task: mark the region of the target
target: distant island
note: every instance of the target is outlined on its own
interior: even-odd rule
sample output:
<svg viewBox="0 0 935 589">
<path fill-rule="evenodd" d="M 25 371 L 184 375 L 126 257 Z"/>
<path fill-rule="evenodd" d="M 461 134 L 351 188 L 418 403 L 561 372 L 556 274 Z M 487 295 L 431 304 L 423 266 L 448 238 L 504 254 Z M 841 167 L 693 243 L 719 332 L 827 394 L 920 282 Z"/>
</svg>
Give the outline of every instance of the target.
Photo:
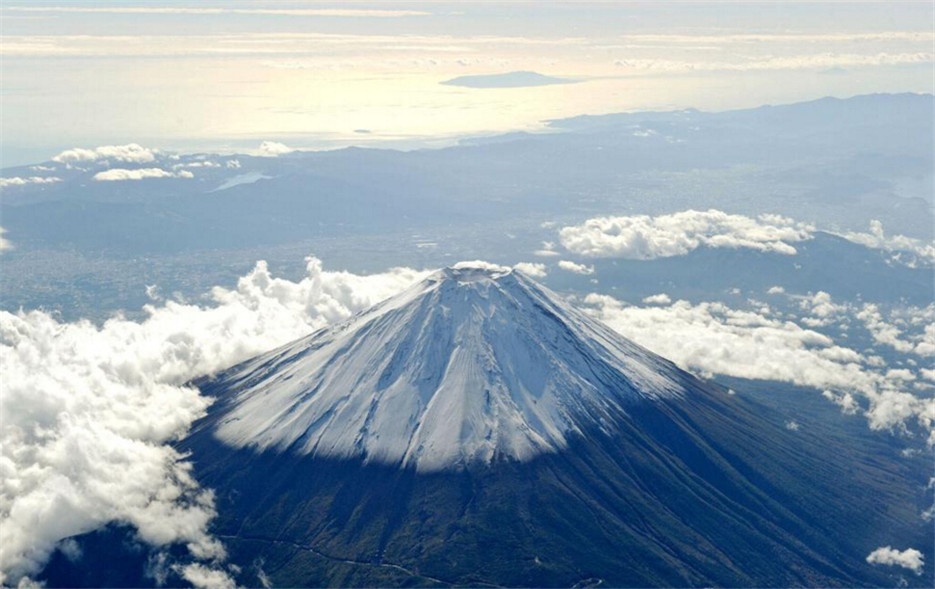
<svg viewBox="0 0 935 589">
<path fill-rule="evenodd" d="M 475 75 L 461 76 L 441 82 L 442 85 L 484 89 L 493 88 L 515 88 L 577 83 L 579 80 L 549 76 L 531 71 L 517 71 L 498 74 Z"/>
</svg>

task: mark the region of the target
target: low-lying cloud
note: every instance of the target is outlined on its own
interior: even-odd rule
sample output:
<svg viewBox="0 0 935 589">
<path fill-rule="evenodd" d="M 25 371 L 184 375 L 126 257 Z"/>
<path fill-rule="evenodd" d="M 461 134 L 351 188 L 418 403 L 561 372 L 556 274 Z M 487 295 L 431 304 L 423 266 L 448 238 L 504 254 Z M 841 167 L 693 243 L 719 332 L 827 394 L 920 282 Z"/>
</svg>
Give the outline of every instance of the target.
<svg viewBox="0 0 935 589">
<path fill-rule="evenodd" d="M 581 264 L 566 260 L 560 260 L 558 263 L 558 267 L 563 270 L 582 275 L 589 275 L 594 273 L 594 267 Z"/>
<path fill-rule="evenodd" d="M 58 177 L 50 177 L 32 176 L 30 177 L 14 177 L 0 178 L 0 188 L 3 188 L 11 186 L 22 186 L 32 184 L 50 184 L 60 182 L 63 180 Z"/>
<path fill-rule="evenodd" d="M 2 227 L 0 227 L 0 252 L 1 252 L 13 249 L 12 243 L 4 237 L 6 230 Z"/>
<path fill-rule="evenodd" d="M 918 397 L 906 389 L 916 377 L 915 373 L 906 369 L 889 370 L 875 358 L 838 344 L 830 337 L 774 314 L 768 307 L 753 311 L 734 309 L 717 302 L 692 303 L 681 300 L 664 307 L 661 297 L 654 299 L 655 305 L 644 307 L 632 306 L 606 295 L 590 294 L 581 301 L 587 311 L 626 337 L 673 361 L 683 368 L 707 376 L 720 374 L 742 378 L 785 382 L 825 390 L 827 397 L 851 413 L 863 412 L 871 429 L 905 431 L 913 421 L 924 430 L 929 445 L 935 445 L 935 399 Z M 865 410 L 857 401 L 858 396 L 864 400 Z"/>
<path fill-rule="evenodd" d="M 913 267 L 919 264 L 931 265 L 935 264 L 935 244 L 921 240 L 897 234 L 888 236 L 884 233 L 883 223 L 877 220 L 871 220 L 869 233 L 857 232 L 849 232 L 840 235 L 846 239 L 873 249 L 878 249 L 895 253 L 894 259 L 907 265 Z"/>
<path fill-rule="evenodd" d="M 922 554 L 919 550 L 911 548 L 900 551 L 889 546 L 885 546 L 876 549 L 867 556 L 866 560 L 868 563 L 903 567 L 908 569 L 920 576 L 924 565 L 924 558 Z"/>
<path fill-rule="evenodd" d="M 514 265 L 513 267 L 520 272 L 537 279 L 545 278 L 548 273 L 546 265 L 542 263 L 521 262 Z"/>
<path fill-rule="evenodd" d="M 71 164 L 104 160 L 132 163 L 148 163 L 156 161 L 156 151 L 143 147 L 138 144 L 133 144 L 101 146 L 94 148 L 75 148 L 64 151 L 53 157 L 52 160 L 59 163 Z"/>
<path fill-rule="evenodd" d="M 733 214 L 712 209 L 707 211 L 689 210 L 672 214 L 655 216 L 642 215 L 592 218 L 580 225 L 563 227 L 559 233 L 561 244 L 569 251 L 587 257 L 613 257 L 645 260 L 682 255 L 703 246 L 715 248 L 744 248 L 791 255 L 797 253 L 793 243 L 812 238 L 814 227 L 777 215 L 761 215 L 756 218 Z"/>
<path fill-rule="evenodd" d="M 126 181 L 150 179 L 178 178 L 185 179 L 190 179 L 194 177 L 193 173 L 187 170 L 180 170 L 172 172 L 159 168 L 139 168 L 135 169 L 114 168 L 94 174 L 93 180 L 98 181 Z"/>
<path fill-rule="evenodd" d="M 415 282 L 423 273 L 404 268 L 368 276 L 323 271 L 320 260 L 309 258 L 306 278 L 295 282 L 274 278 L 262 261 L 232 289 L 214 288 L 211 305 L 201 306 L 174 302 L 146 307 L 147 317 L 139 323 L 115 317 L 100 326 L 84 321 L 66 324 L 43 312 L 0 312 L 0 358 L 4 367 L 4 388 L 0 403 L 3 418 L 0 431 L 0 584 L 15 584 L 37 573 L 61 541 L 114 522 L 133 526 L 141 540 L 157 548 L 178 542 L 188 546 L 188 561 L 172 565 L 183 578 L 215 585 L 225 579 L 223 546 L 207 532 L 214 513 L 213 496 L 191 478 L 190 465 L 167 444 L 183 435 L 192 422 L 204 413 L 210 401 L 185 384 L 199 375 L 209 374 L 361 310 Z"/>
</svg>

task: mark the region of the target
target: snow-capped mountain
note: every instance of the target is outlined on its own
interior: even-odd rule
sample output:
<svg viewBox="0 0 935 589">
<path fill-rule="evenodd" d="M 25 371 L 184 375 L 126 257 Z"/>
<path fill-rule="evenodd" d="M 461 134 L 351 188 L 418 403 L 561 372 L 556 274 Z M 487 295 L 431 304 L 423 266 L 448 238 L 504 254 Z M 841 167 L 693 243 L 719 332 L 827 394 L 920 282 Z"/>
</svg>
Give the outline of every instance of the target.
<svg viewBox="0 0 935 589">
<path fill-rule="evenodd" d="M 192 464 L 192 475 L 214 495 L 217 514 L 210 530 L 228 549 L 227 569 L 245 586 L 756 586 L 932 586 L 932 573 L 899 575 L 866 560 L 880 546 L 912 546 L 929 556 L 934 550 L 930 524 L 918 515 L 927 508 L 924 474 L 901 454 L 903 446 L 850 421 L 818 395 L 789 388 L 760 395 L 699 380 L 585 316 L 528 277 L 505 268 L 472 262 L 439 271 L 401 294 L 341 323 L 195 383 L 216 401 L 177 446 Z M 57 552 L 41 579 L 49 586 L 149 586 L 184 582 L 172 567 L 172 553 L 146 554 L 118 527 L 80 537 L 81 562 Z M 790 411 L 803 425 L 788 427 Z"/>
<path fill-rule="evenodd" d="M 413 287 L 358 316 L 242 364 L 214 384 L 229 390 L 223 418 L 216 424 L 216 437 L 233 446 L 273 449 L 330 458 L 357 458 L 429 472 L 502 458 L 526 461 L 543 452 L 555 452 L 566 447 L 568 434 L 595 428 L 610 429 L 629 403 L 684 395 L 683 376 L 672 364 L 625 339 L 561 301 L 554 293 L 511 269 L 482 264 L 464 263 L 439 271 Z"/>
</svg>

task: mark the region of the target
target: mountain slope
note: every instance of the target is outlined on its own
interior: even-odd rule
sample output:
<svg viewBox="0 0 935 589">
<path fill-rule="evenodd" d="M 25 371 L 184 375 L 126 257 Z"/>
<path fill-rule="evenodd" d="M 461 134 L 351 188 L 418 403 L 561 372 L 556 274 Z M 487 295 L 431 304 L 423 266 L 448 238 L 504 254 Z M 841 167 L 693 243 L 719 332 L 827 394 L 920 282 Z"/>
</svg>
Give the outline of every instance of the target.
<svg viewBox="0 0 935 589">
<path fill-rule="evenodd" d="M 684 374 L 669 363 L 610 332 L 607 328 L 566 305 L 547 289 L 506 268 L 460 265 L 441 271 L 403 293 L 350 320 L 260 356 L 224 374 L 211 386 L 229 390 L 217 412 L 216 436 L 234 447 L 273 448 L 320 457 L 353 458 L 431 471 L 477 462 L 486 464 L 499 457 L 523 461 L 565 447 L 567 434 L 589 427 L 606 428 L 636 400 L 684 395 Z"/>
<path fill-rule="evenodd" d="M 181 447 L 193 454 L 200 481 L 218 490 L 218 530 L 239 562 L 264 561 L 264 569 L 279 585 L 475 584 L 556 586 L 602 582 L 614 586 L 782 586 L 797 585 L 852 586 L 891 583 L 889 575 L 863 560 L 875 547 L 908 537 L 925 546 L 925 522 L 913 522 L 905 507 L 918 501 L 910 485 L 881 485 L 876 482 L 911 479 L 901 464 L 861 454 L 806 432 L 792 432 L 770 410 L 694 378 L 571 308 L 552 293 L 520 274 L 484 265 L 461 265 L 442 271 L 370 311 L 246 363 L 200 385 L 219 400 Z"/>
<path fill-rule="evenodd" d="M 919 515 L 926 507 L 925 474 L 900 454 L 901 447 L 861 426 L 862 438 L 837 435 L 846 419 L 828 403 L 821 427 L 789 429 L 782 400 L 771 407 L 694 377 L 582 315 L 530 279 L 502 268 L 470 263 L 445 270 L 364 313 L 196 384 L 217 401 L 177 446 L 191 458 L 198 481 L 215 492 L 218 515 L 212 530 L 226 545 L 242 584 L 259 587 L 268 578 L 275 586 L 733 586 L 932 586 L 930 566 L 919 576 L 867 564 L 866 556 L 880 546 L 916 547 L 932 562 L 935 552 L 930 526 Z M 50 586 L 100 585 L 145 568 L 139 554 L 122 559 L 125 574 L 107 577 L 57 558 L 43 578 Z M 96 555 L 128 545 L 119 530 L 85 539 Z"/>
<path fill-rule="evenodd" d="M 881 455 L 787 428 L 776 415 L 739 395 L 705 385 L 683 398 L 636 404 L 617 420 L 613 434 L 594 429 L 569 435 L 567 448 L 557 453 L 544 453 L 527 462 L 501 461 L 490 467 L 424 473 L 392 466 L 248 449 L 232 450 L 204 428 L 181 446 L 194 454 L 199 481 L 217 490 L 219 515 L 215 529 L 242 567 L 259 560 L 276 585 L 489 584 L 512 586 L 569 586 L 593 578 L 612 586 L 882 586 L 897 582 L 888 570 L 869 566 L 863 559 L 878 546 L 896 542 L 932 552 L 930 532 L 918 515 L 921 509 L 912 474 L 895 451 Z M 908 575 L 907 582 L 922 586 L 932 578 Z"/>
</svg>

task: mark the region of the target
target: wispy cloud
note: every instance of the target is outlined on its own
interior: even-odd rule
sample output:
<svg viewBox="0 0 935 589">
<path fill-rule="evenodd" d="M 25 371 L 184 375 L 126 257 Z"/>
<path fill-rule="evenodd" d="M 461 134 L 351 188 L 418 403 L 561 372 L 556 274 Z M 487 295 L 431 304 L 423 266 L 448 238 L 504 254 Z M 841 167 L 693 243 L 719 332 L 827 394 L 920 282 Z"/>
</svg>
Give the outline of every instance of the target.
<svg viewBox="0 0 935 589">
<path fill-rule="evenodd" d="M 116 6 L 87 7 L 69 6 L 10 6 L 3 9 L 12 12 L 50 13 L 115 14 L 166 14 L 189 15 L 224 15 L 228 14 L 303 17 L 339 17 L 362 18 L 395 18 L 431 15 L 427 11 L 405 10 L 334 8 L 322 8 L 318 9 L 308 8 L 241 8 L 175 7 L 140 6 L 136 7 Z"/>
<path fill-rule="evenodd" d="M 827 70 L 833 68 L 844 68 L 928 64 L 935 61 L 935 54 L 925 51 L 895 53 L 880 52 L 869 54 L 826 52 L 780 56 L 768 55 L 745 56 L 736 61 L 684 60 L 677 60 L 662 58 L 628 58 L 615 60 L 613 64 L 624 70 L 661 73 L 736 71 L 813 70 Z"/>
<path fill-rule="evenodd" d="M 857 32 L 830 32 L 815 33 L 793 32 L 771 33 L 740 33 L 712 34 L 701 32 L 694 34 L 652 34 L 644 33 L 621 35 L 622 45 L 603 45 L 605 49 L 625 49 L 631 47 L 631 43 L 642 44 L 655 44 L 665 47 L 675 44 L 693 46 L 697 44 L 704 44 L 709 46 L 746 44 L 759 45 L 766 43 L 832 43 L 851 44 L 857 42 L 873 42 L 908 41 L 924 43 L 935 41 L 935 33 L 924 31 L 897 31 Z"/>
<path fill-rule="evenodd" d="M 541 67 L 541 59 L 527 59 L 532 49 L 539 56 L 587 66 L 587 71 L 594 72 L 595 66 L 606 75 L 649 72 L 728 71 L 851 68 L 861 66 L 887 66 L 929 62 L 933 60 L 931 48 L 935 35 L 895 31 L 864 35 L 840 34 L 818 35 L 765 35 L 759 40 L 746 36 L 635 36 L 609 40 L 594 37 L 497 35 L 369 34 L 310 32 L 266 32 L 256 29 L 242 34 L 178 34 L 170 31 L 152 35 L 26 35 L 6 34 L 0 53 L 11 56 L 180 56 L 259 56 L 327 57 L 344 60 L 351 56 L 365 57 L 372 61 L 399 55 L 432 53 L 452 56 L 447 65 L 460 72 L 465 67 L 489 68 L 496 64 Z M 315 63 L 293 59 L 268 61 L 268 65 L 285 69 L 302 69 L 318 67 Z M 580 51 L 591 51 L 610 56 L 605 61 L 581 60 Z M 689 44 L 709 43 L 714 51 L 698 51 Z"/>
</svg>

